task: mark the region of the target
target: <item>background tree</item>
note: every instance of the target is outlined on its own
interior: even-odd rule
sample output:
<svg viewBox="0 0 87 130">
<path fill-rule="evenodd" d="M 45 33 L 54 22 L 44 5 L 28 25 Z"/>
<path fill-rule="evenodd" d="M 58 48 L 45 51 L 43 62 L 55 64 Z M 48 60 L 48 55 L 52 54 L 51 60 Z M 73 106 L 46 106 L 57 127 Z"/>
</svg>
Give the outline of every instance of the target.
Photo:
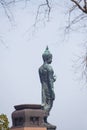
<svg viewBox="0 0 87 130">
<path fill-rule="evenodd" d="M 0 117 L 0 130 L 2 130 L 3 127 L 5 130 L 9 130 L 9 122 L 7 116 L 5 114 L 1 114 Z"/>
<path fill-rule="evenodd" d="M 65 20 L 66 25 L 65 29 L 65 33 L 68 32 L 69 34 L 71 30 L 72 33 L 73 30 L 77 32 L 77 29 L 79 32 L 79 30 L 83 32 L 84 32 L 84 36 L 86 39 L 87 25 L 87 0 L 70 0 L 67 2 L 64 0 L 62 3 L 63 6 L 60 7 L 63 8 L 63 7 L 67 9 L 68 11 L 68 16 L 69 16 L 67 21 L 69 22 L 66 22 Z M 53 11 L 53 7 L 54 9 L 56 4 L 56 6 L 59 6 L 60 3 L 56 0 L 52 1 L 53 0 L 37 0 L 37 8 L 35 18 L 35 20 L 33 24 L 33 26 L 35 29 L 37 25 L 41 23 L 39 22 L 44 22 L 42 23 L 49 21 L 51 12 Z M 24 2 L 27 6 L 31 1 L 32 3 L 35 1 L 31 0 L 33 1 L 27 0 L 0 0 L 0 6 L 4 11 L 6 15 L 10 22 L 10 24 L 13 20 L 12 8 L 9 7 L 15 6 L 17 3 L 21 2 Z M 87 67 L 87 51 L 86 53 L 87 49 L 86 49 L 87 47 L 87 40 L 84 40 L 85 46 L 85 51 L 84 56 L 81 57 L 80 60 L 82 62 L 78 63 L 77 62 L 77 67 L 79 63 L 81 67 L 78 68 L 82 68 L 82 74 L 85 79 L 87 79 L 87 71 L 86 73 Z M 4 44 L 3 40 L 4 39 L 0 38 L 0 41 Z M 67 15 L 66 16 L 67 18 Z"/>
<path fill-rule="evenodd" d="M 71 1 L 71 5 L 69 6 L 71 6 L 69 10 L 68 25 L 67 23 L 66 29 L 69 33 L 71 30 L 71 33 L 74 29 L 75 32 L 81 32 L 84 37 L 83 42 L 81 43 L 83 47 L 82 50 L 83 48 L 83 53 L 79 56 L 78 56 L 76 61 L 75 62 L 75 68 L 77 69 L 75 69 L 77 73 L 80 73 L 80 77 L 85 80 L 85 84 L 87 81 L 87 38 L 86 40 L 87 32 L 87 0 L 69 0 Z"/>
</svg>

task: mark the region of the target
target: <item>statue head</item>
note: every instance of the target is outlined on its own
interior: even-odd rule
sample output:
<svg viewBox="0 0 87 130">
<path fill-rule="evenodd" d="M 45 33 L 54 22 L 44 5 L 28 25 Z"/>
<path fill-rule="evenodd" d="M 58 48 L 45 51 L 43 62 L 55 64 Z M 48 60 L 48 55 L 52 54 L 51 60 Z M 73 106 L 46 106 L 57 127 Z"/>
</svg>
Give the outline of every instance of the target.
<svg viewBox="0 0 87 130">
<path fill-rule="evenodd" d="M 46 49 L 42 55 L 42 57 L 45 63 L 46 61 L 49 65 L 52 61 L 52 55 L 49 50 L 49 49 L 47 45 Z"/>
</svg>

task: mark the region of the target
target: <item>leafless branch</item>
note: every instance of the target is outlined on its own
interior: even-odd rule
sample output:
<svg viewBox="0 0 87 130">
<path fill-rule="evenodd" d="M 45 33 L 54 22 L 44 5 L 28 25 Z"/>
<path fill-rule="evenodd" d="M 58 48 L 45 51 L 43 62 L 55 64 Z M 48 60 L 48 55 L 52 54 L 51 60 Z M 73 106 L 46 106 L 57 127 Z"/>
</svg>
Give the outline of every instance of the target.
<svg viewBox="0 0 87 130">
<path fill-rule="evenodd" d="M 85 53 L 80 56 L 78 56 L 78 55 L 73 58 L 75 58 L 77 59 L 73 61 L 74 63 L 73 64 L 73 68 L 76 75 L 77 79 L 81 79 L 79 80 L 85 83 L 87 83 L 87 52 Z"/>
<path fill-rule="evenodd" d="M 48 15 L 50 13 L 51 9 L 51 7 L 49 3 L 49 0 L 46 0 L 46 3 L 48 7 Z"/>
<path fill-rule="evenodd" d="M 80 25 L 79 23 L 81 23 L 81 22 L 86 20 L 87 23 L 87 7 L 86 7 L 87 6 L 87 0 L 71 0 L 74 4 L 71 9 L 71 7 L 69 11 L 68 25 L 66 26 L 66 30 L 70 30 L 72 26 L 74 27 L 73 25 L 76 25 L 78 23 L 78 25 Z M 75 11 L 77 11 L 75 15 Z M 81 26 L 84 26 L 81 24 Z M 78 9 L 78 11 L 76 9 Z M 85 23 L 85 25 L 87 24 Z M 80 11 L 79 11 L 80 10 Z M 76 27 L 76 26 L 75 26 Z M 68 32 L 69 32 L 69 31 Z"/>
<path fill-rule="evenodd" d="M 49 16 L 51 11 L 51 7 L 49 1 L 50 0 L 45 0 L 45 3 L 39 5 L 37 11 L 34 25 L 35 27 L 38 22 L 39 17 L 41 13 L 40 12 L 42 8 L 46 7 L 46 11 L 44 8 L 45 11 L 44 12 L 44 18 L 46 18 L 46 14 L 49 21 Z M 41 19 L 40 18 L 40 20 L 41 20 Z"/>
<path fill-rule="evenodd" d="M 69 11 L 69 13 L 70 13 L 76 9 L 77 5 L 75 3 Z M 79 0 L 78 3 L 79 3 L 83 0 Z"/>
<path fill-rule="evenodd" d="M 76 24 L 76 23 L 81 21 L 82 20 L 86 17 L 87 17 L 87 16 L 83 15 L 85 14 L 80 14 L 80 15 L 74 18 L 75 19 L 71 21 L 71 24 Z"/>
<path fill-rule="evenodd" d="M 13 16 L 9 8 L 8 7 L 7 2 L 6 4 L 5 0 L 0 0 L 0 4 L 1 4 L 5 12 L 5 13 L 9 20 L 11 22 L 13 18 Z"/>
<path fill-rule="evenodd" d="M 75 0 L 71 0 L 73 3 L 74 1 L 74 3 L 82 12 L 87 13 L 87 6 L 86 8 L 87 4 L 86 0 L 84 0 L 84 6 L 82 7 L 79 2 Z M 79 1 L 81 2 L 83 0 Z"/>
<path fill-rule="evenodd" d="M 0 46 L 2 44 L 5 48 L 9 48 L 8 47 L 4 41 L 3 39 L 4 39 L 1 35 L 0 37 L 0 44 L 1 42 Z"/>
</svg>

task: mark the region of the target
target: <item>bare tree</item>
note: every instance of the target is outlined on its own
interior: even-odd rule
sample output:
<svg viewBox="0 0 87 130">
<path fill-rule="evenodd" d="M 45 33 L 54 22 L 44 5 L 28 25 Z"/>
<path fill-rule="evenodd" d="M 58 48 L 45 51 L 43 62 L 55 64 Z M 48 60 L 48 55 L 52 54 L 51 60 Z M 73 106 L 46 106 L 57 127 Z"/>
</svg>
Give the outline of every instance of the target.
<svg viewBox="0 0 87 130">
<path fill-rule="evenodd" d="M 38 18 L 40 14 L 41 9 L 44 8 L 44 18 L 48 17 L 49 19 L 49 15 L 51 11 L 51 0 L 44 0 L 40 2 L 41 1 L 39 1 L 36 14 L 35 22 L 38 21 Z M 14 6 L 12 5 L 19 2 L 25 2 L 26 4 L 27 1 L 31 1 L 29 0 L 0 0 L 0 4 L 1 6 L 4 10 L 6 15 L 11 22 L 12 18 L 12 14 L 9 8 L 9 6 L 12 6 L 10 5 Z M 34 0 L 32 0 L 32 1 L 33 1 Z"/>
<path fill-rule="evenodd" d="M 68 13 L 69 11 L 68 24 L 66 26 L 66 30 L 74 29 L 76 30 L 77 28 L 81 30 L 82 29 L 86 31 L 87 33 L 87 0 L 71 0 L 67 2 L 70 4 L 71 4 L 68 10 L 69 10 Z M 49 21 L 51 12 L 52 11 L 52 7 L 53 3 L 57 0 L 51 1 L 53 0 L 39 0 L 38 3 L 36 14 L 35 21 L 33 24 L 33 27 L 36 27 L 37 24 L 42 21 L 42 23 L 45 19 L 45 21 Z M 9 7 L 12 6 L 16 5 L 15 4 L 15 3 L 20 2 L 31 2 L 29 1 L 31 0 L 0 0 L 0 7 L 2 7 L 3 8 L 6 15 L 10 22 L 13 20 L 13 15 Z M 84 74 L 86 78 L 87 76 L 87 71 L 86 73 L 87 67 L 87 53 L 85 53 L 84 55 L 83 62 L 79 65 L 81 65 L 85 66 L 85 70 L 83 66 L 83 71 L 85 72 L 82 72 L 82 76 Z M 32 2 L 33 2 L 33 0 L 31 1 Z M 85 35 L 86 37 L 86 32 Z M 2 39 L 1 40 L 2 42 Z"/>
</svg>

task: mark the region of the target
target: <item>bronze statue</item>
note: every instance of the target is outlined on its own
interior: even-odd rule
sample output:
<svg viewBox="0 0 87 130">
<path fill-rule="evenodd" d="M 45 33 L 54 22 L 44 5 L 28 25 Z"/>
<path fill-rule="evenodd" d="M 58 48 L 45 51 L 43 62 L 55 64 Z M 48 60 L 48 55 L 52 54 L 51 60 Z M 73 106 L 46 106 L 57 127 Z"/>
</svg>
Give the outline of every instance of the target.
<svg viewBox="0 0 87 130">
<path fill-rule="evenodd" d="M 49 116 L 49 113 L 53 105 L 53 101 L 55 100 L 54 85 L 53 85 L 56 80 L 56 75 L 55 77 L 53 69 L 50 65 L 52 61 L 52 55 L 49 50 L 48 48 L 48 46 L 42 56 L 44 63 L 43 64 L 39 69 L 39 73 L 40 79 L 42 86 L 42 104 L 43 108 L 48 114 Z M 47 124 L 47 118 L 46 116 L 45 121 Z"/>
</svg>

